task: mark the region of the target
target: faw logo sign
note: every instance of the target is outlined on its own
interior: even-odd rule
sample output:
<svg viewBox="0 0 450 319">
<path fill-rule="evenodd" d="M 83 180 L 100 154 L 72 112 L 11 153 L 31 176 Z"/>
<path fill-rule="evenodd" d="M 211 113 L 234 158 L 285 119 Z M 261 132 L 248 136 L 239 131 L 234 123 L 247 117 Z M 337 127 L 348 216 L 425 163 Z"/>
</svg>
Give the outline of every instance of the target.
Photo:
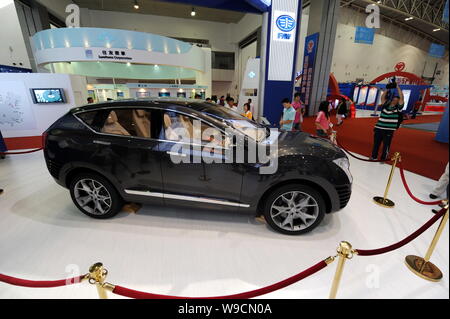
<svg viewBox="0 0 450 319">
<path fill-rule="evenodd" d="M 272 32 L 272 36 L 273 40 L 278 41 L 282 41 L 293 42 L 295 39 L 295 33 L 297 24 L 294 13 L 288 12 L 275 11 L 273 17 Z"/>
</svg>

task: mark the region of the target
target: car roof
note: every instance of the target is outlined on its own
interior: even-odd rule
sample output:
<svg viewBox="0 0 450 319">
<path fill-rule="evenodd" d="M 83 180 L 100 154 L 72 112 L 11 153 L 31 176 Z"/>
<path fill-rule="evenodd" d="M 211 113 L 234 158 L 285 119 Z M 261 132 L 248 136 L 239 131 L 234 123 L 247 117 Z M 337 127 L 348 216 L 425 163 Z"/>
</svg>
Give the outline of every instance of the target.
<svg viewBox="0 0 450 319">
<path fill-rule="evenodd" d="M 103 102 L 87 104 L 82 106 L 71 109 L 72 113 L 84 112 L 86 111 L 99 109 L 103 108 L 114 107 L 128 108 L 141 107 L 157 106 L 160 108 L 171 108 L 175 107 L 175 109 L 184 108 L 188 108 L 197 111 L 204 111 L 211 107 L 217 107 L 217 104 L 207 102 L 203 100 L 198 99 L 176 98 L 137 98 L 133 99 L 123 99 Z"/>
</svg>

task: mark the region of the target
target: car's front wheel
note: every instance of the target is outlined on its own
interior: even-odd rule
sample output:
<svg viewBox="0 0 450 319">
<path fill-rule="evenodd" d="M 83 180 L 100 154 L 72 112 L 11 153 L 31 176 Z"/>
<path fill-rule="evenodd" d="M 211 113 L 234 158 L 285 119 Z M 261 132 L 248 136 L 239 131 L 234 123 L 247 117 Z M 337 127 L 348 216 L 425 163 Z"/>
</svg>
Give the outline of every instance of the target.
<svg viewBox="0 0 450 319">
<path fill-rule="evenodd" d="M 290 235 L 299 235 L 310 231 L 320 224 L 325 214 L 326 207 L 325 202 L 321 194 L 316 190 L 308 186 L 297 184 L 291 184 L 279 188 L 270 194 L 265 204 L 264 215 L 269 226 L 278 232 Z"/>
<path fill-rule="evenodd" d="M 91 173 L 83 173 L 76 176 L 71 182 L 69 187 L 72 199 L 76 206 L 85 214 L 93 218 L 104 219 L 112 217 L 120 211 L 123 205 L 123 201 L 119 194 L 111 183 L 103 177 L 99 175 Z"/>
</svg>

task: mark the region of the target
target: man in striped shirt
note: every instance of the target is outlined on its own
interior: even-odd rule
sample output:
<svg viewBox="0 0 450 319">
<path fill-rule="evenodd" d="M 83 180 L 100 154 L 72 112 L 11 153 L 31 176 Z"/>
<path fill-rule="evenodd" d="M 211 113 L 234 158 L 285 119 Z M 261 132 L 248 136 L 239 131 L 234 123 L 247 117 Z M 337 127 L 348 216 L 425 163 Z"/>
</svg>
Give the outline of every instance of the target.
<svg viewBox="0 0 450 319">
<path fill-rule="evenodd" d="M 381 160 L 386 160 L 388 155 L 394 132 L 399 128 L 400 118 L 404 104 L 404 95 L 398 84 L 396 84 L 396 92 L 390 100 L 387 99 L 388 90 L 384 91 L 381 97 L 382 109 L 379 119 L 374 128 L 374 142 L 371 159 L 375 160 L 378 158 L 379 148 L 383 142 L 383 148 L 381 158 Z"/>
</svg>

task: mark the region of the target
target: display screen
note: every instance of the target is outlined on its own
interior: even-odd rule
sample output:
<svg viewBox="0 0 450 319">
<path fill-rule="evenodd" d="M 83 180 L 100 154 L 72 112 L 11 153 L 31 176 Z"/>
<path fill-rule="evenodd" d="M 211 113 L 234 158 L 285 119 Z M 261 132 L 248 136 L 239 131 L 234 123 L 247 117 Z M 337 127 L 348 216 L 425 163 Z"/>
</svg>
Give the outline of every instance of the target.
<svg viewBox="0 0 450 319">
<path fill-rule="evenodd" d="M 186 92 L 177 92 L 177 97 L 184 98 L 186 98 Z"/>
<path fill-rule="evenodd" d="M 63 89 L 57 88 L 47 88 L 45 89 L 31 89 L 32 95 L 32 96 L 34 103 L 64 103 L 66 102 Z"/>
<path fill-rule="evenodd" d="M 159 97 L 170 97 L 170 92 L 159 92 Z"/>
<path fill-rule="evenodd" d="M 150 92 L 136 92 L 136 97 L 139 98 L 143 98 L 150 97 Z"/>
</svg>

